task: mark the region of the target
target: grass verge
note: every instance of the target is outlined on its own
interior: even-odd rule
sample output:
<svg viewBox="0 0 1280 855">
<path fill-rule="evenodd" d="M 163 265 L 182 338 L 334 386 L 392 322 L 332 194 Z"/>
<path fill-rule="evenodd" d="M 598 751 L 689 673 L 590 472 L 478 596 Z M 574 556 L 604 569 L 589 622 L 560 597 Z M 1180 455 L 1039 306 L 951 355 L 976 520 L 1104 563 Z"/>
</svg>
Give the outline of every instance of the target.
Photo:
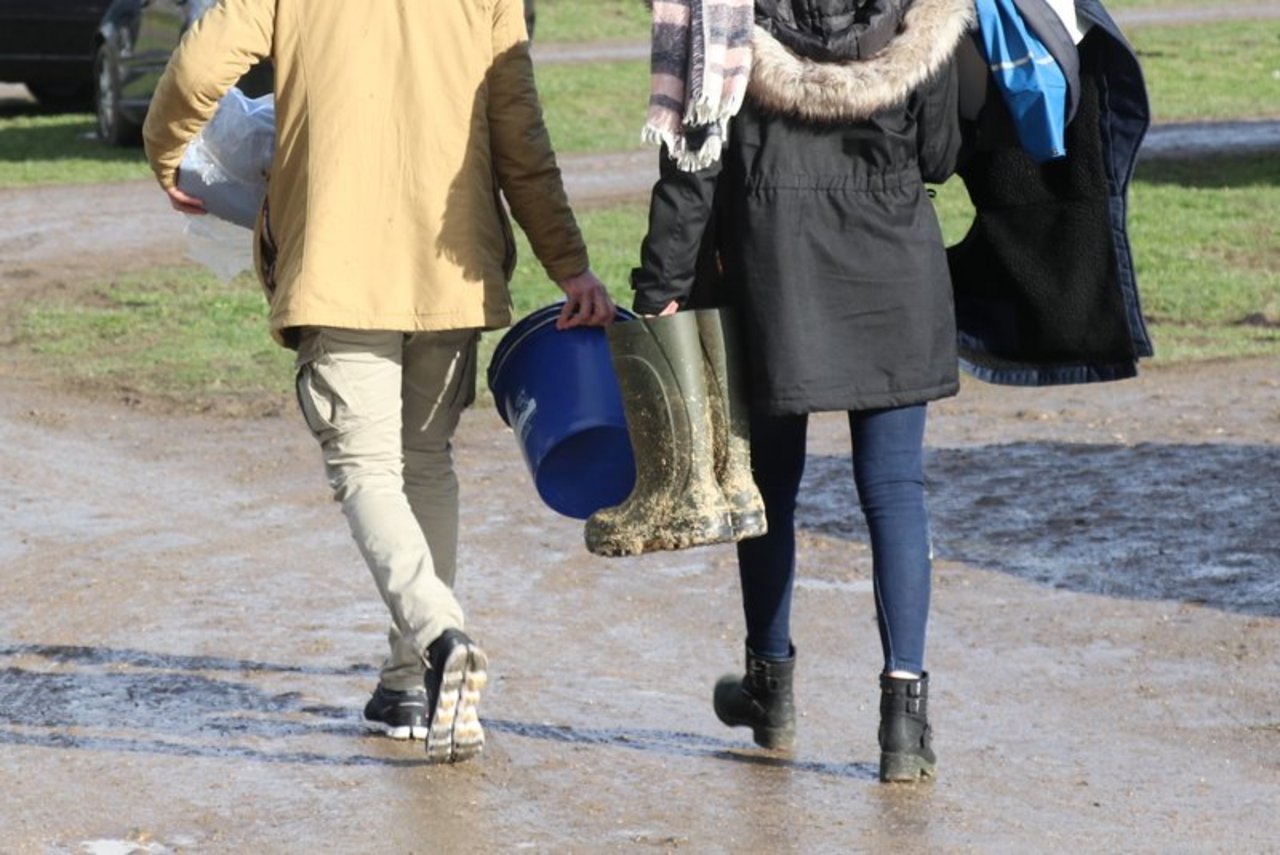
<svg viewBox="0 0 1280 855">
<path fill-rule="evenodd" d="M 1130 236 L 1144 302 L 1144 312 L 1151 323 L 1159 358 L 1168 361 L 1280 353 L 1280 169 L 1280 159 L 1269 154 L 1243 158 L 1202 158 L 1197 160 L 1148 162 L 1140 165 L 1130 204 Z"/>
<path fill-rule="evenodd" d="M 286 400 L 290 387 L 290 357 L 268 339 L 265 328 L 265 305 L 255 283 L 245 276 L 224 284 L 200 269 L 184 267 L 104 282 L 79 299 L 32 304 L 23 311 L 14 345 L 70 384 L 163 399 L 180 408 L 242 413 L 270 410 L 269 402 Z M 1267 155 L 1249 158 L 1147 163 L 1141 166 L 1131 192 L 1130 234 L 1146 314 L 1151 322 L 1159 363 L 1280 353 L 1280 273 L 1275 264 L 1280 218 L 1280 161 Z M 646 223 L 646 203 L 638 201 L 580 214 L 596 268 L 620 304 L 629 305 L 628 272 L 635 263 Z M 520 259 L 512 282 L 517 318 L 560 298 L 520 236 Z M 962 186 L 956 180 L 941 188 L 937 201 L 948 242 L 962 237 L 973 214 Z M 486 367 L 501 331 L 483 336 L 481 365 Z M 480 395 L 487 399 L 482 373 Z"/>
<path fill-rule="evenodd" d="M 643 40 L 648 38 L 650 26 L 650 13 L 641 0 L 537 0 L 535 35 L 536 43 L 576 43 L 611 40 Z"/>
<path fill-rule="evenodd" d="M 129 401 L 158 401 L 182 411 L 208 411 L 236 415 L 276 412 L 290 389 L 291 354 L 274 343 L 267 334 L 265 300 L 255 281 L 245 274 L 225 283 L 201 268 L 192 266 L 156 269 L 103 282 L 85 291 L 28 306 L 17 325 L 16 344 L 37 361 L 43 374 L 52 375 L 70 387 L 96 394 L 103 393 Z"/>
<path fill-rule="evenodd" d="M 537 69 L 537 82 L 547 127 L 557 153 L 600 153 L 641 148 L 640 134 L 646 115 L 649 80 L 648 62 L 639 61 L 592 63 L 588 74 L 581 65 L 548 65 Z"/>
<path fill-rule="evenodd" d="M 90 114 L 47 114 L 32 106 L 30 114 L 21 113 L 22 108 L 6 108 L 6 111 L 19 110 L 19 115 L 0 115 L 0 188 L 46 184 L 83 184 L 148 178 L 151 174 L 140 148 L 115 148 L 100 144 L 94 135 L 94 117 Z"/>
<path fill-rule="evenodd" d="M 1155 122 L 1178 122 L 1280 117 L 1280 26 L 1273 22 L 1232 21 L 1181 26 L 1146 26 L 1134 28 L 1127 34 L 1140 59 Z"/>
</svg>

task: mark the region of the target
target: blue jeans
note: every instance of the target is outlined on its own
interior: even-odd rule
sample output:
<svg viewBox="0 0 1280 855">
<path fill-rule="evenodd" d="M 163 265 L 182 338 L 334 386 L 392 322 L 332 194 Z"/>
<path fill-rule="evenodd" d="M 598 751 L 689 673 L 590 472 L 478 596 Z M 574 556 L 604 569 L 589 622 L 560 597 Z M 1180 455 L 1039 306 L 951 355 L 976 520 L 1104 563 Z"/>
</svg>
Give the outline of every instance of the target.
<svg viewBox="0 0 1280 855">
<path fill-rule="evenodd" d="M 923 451 L 926 405 L 849 413 L 854 477 L 861 509 L 869 529 L 873 562 L 873 587 L 886 673 L 895 669 L 922 673 L 931 584 L 929 529 L 924 502 Z M 754 475 L 767 508 L 768 534 L 737 544 L 748 645 L 754 654 L 770 660 L 790 656 L 790 610 L 795 571 L 795 506 L 806 457 L 807 415 L 776 417 L 753 415 L 751 423 Z"/>
</svg>

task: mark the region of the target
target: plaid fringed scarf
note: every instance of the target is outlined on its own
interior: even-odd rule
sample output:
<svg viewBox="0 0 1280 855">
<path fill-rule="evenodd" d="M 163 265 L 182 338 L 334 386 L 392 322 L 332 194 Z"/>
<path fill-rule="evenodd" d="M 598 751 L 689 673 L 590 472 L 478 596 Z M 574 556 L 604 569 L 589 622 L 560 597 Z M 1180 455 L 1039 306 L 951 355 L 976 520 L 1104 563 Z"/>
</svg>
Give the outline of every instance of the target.
<svg viewBox="0 0 1280 855">
<path fill-rule="evenodd" d="M 749 79 L 754 12 L 754 0 L 652 0 L 651 93 L 642 139 L 648 143 L 665 145 L 680 168 L 689 172 L 709 165 L 720 157 L 728 123 L 741 107 Z"/>
</svg>

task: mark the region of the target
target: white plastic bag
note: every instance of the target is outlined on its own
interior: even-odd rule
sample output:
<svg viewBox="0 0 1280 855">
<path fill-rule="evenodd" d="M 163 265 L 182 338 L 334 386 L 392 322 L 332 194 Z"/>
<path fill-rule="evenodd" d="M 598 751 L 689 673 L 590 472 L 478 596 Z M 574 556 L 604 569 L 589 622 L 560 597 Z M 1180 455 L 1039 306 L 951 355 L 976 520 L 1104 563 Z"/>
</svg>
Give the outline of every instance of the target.
<svg viewBox="0 0 1280 855">
<path fill-rule="evenodd" d="M 243 272 L 252 269 L 252 236 L 239 225 L 208 215 L 185 215 L 186 256 L 205 267 L 222 281 L 226 282 Z"/>
<path fill-rule="evenodd" d="M 182 191 L 202 200 L 208 214 L 252 230 L 266 193 L 267 182 L 275 148 L 275 125 L 274 96 L 268 95 L 254 99 L 247 98 L 238 88 L 232 88 L 222 100 L 215 115 L 188 145 L 180 165 L 178 186 Z"/>
</svg>

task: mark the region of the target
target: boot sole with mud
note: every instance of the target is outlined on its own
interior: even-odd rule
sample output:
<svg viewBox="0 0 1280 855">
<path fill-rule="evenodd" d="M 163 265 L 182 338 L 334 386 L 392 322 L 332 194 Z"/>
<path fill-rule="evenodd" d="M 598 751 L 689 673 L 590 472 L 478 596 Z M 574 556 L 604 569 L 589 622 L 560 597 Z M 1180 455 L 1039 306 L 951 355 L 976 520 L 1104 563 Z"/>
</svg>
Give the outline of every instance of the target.
<svg viewBox="0 0 1280 855">
<path fill-rule="evenodd" d="M 882 753 L 880 761 L 879 778 L 883 783 L 914 783 L 934 779 L 936 765 L 913 753 L 895 752 L 893 753 Z"/>
</svg>

